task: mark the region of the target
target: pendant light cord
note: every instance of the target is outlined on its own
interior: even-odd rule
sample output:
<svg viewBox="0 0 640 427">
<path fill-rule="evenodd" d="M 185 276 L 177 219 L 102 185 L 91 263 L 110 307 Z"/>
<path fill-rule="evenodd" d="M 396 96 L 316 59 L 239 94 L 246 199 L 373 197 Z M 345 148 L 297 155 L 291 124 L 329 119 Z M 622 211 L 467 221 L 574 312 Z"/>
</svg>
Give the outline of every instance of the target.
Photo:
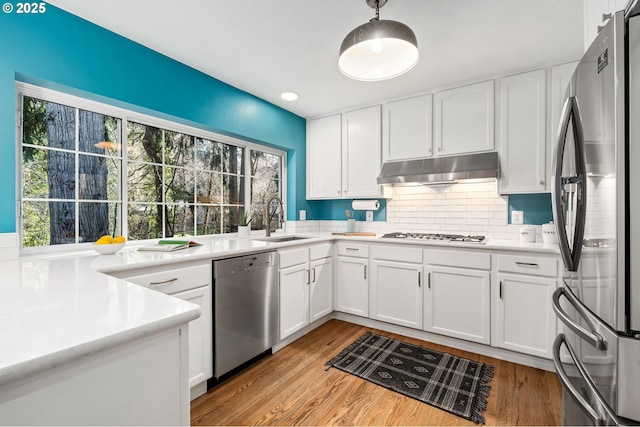
<svg viewBox="0 0 640 427">
<path fill-rule="evenodd" d="M 375 11 L 376 9 L 375 17 L 369 20 L 371 21 L 368 22 L 377 21 L 379 20 L 379 0 L 375 0 Z"/>
</svg>

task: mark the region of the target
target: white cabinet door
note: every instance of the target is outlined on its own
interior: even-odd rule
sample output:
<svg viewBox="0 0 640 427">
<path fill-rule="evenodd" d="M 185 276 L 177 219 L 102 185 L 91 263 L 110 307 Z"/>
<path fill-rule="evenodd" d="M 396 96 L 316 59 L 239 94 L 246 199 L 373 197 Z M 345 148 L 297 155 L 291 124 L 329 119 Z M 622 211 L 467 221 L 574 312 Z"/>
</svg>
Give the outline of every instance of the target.
<svg viewBox="0 0 640 427">
<path fill-rule="evenodd" d="M 381 167 L 381 107 L 378 105 L 364 109 L 343 113 L 342 118 L 342 181 L 343 197 L 351 198 L 356 197 L 377 197 L 382 196 L 382 187 L 376 183 Z M 335 173 L 335 160 L 332 168 L 325 171 L 325 177 Z"/>
<path fill-rule="evenodd" d="M 390 261 L 373 260 L 371 264 L 370 306 L 369 313 L 370 318 L 413 328 L 422 329 L 422 265 Z"/>
<path fill-rule="evenodd" d="M 202 287 L 178 293 L 171 295 L 177 298 L 196 304 L 201 307 L 201 313 L 200 317 L 188 323 L 189 343 L 189 387 L 192 387 L 212 377 L 213 373 L 213 357 L 212 353 L 213 349 L 212 314 L 212 291 L 210 286 Z"/>
<path fill-rule="evenodd" d="M 557 284 L 556 279 L 530 276 L 498 273 L 497 277 L 498 283 L 494 299 L 496 310 L 496 339 L 495 346 L 549 359 L 552 357 L 551 347 L 555 337 L 556 327 L 555 315 L 550 302 Z"/>
<path fill-rule="evenodd" d="M 469 269 L 435 266 L 427 266 L 427 283 L 424 292 L 424 330 L 449 336 L 490 345 L 490 272 Z"/>
<path fill-rule="evenodd" d="M 345 257 L 339 256 L 337 259 L 337 287 L 336 310 L 361 316 L 368 316 L 369 303 L 368 268 L 368 259 Z"/>
<path fill-rule="evenodd" d="M 333 264 L 332 257 L 310 262 L 311 272 L 310 297 L 310 321 L 313 322 L 330 313 L 333 311 Z"/>
<path fill-rule="evenodd" d="M 383 161 L 393 161 L 428 157 L 432 156 L 432 95 L 428 94 L 385 104 L 383 108 Z"/>
<path fill-rule="evenodd" d="M 500 82 L 501 93 L 500 116 L 500 194 L 536 193 L 545 191 L 547 183 L 546 126 L 546 71 L 542 69 L 503 78 Z"/>
<path fill-rule="evenodd" d="M 494 89 L 493 80 L 443 91 L 435 94 L 435 135 L 436 155 L 443 156 L 483 151 L 490 151 L 494 149 Z"/>
<path fill-rule="evenodd" d="M 307 129 L 307 199 L 334 199 L 342 197 L 341 154 L 341 146 L 342 132 L 341 117 L 340 114 L 309 121 Z"/>
<path fill-rule="evenodd" d="M 280 270 L 280 339 L 283 339 L 309 324 L 309 295 L 310 273 L 307 262 Z"/>
</svg>

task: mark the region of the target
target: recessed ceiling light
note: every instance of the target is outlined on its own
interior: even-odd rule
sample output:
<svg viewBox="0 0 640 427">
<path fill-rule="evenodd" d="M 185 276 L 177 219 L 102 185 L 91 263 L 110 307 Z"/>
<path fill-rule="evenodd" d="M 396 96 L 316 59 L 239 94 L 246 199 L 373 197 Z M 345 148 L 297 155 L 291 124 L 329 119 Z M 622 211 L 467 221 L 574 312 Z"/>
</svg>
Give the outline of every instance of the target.
<svg viewBox="0 0 640 427">
<path fill-rule="evenodd" d="M 281 98 L 284 100 L 290 101 L 294 101 L 298 99 L 298 94 L 294 92 L 290 91 L 286 91 L 281 94 Z"/>
</svg>

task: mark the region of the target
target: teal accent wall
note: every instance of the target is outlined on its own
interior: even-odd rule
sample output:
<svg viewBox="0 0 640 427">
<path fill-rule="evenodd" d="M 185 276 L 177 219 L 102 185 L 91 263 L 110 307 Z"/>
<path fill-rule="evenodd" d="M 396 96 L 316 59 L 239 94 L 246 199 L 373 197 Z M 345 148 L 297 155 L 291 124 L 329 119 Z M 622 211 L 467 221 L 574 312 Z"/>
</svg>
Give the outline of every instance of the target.
<svg viewBox="0 0 640 427">
<path fill-rule="evenodd" d="M 317 200 L 308 202 L 309 209 L 307 212 L 307 220 L 346 220 L 346 210 L 350 210 L 353 216 L 356 221 L 366 221 L 366 211 L 354 211 L 352 208 L 352 199 L 344 200 L 340 199 L 338 200 Z M 378 210 L 374 212 L 373 217 L 374 221 L 386 221 L 386 199 L 378 199 L 380 206 Z"/>
<path fill-rule="evenodd" d="M 550 193 L 538 193 L 536 194 L 531 194 L 509 195 L 508 200 L 508 220 L 511 225 L 511 214 L 513 210 L 523 211 L 524 215 L 523 220 L 524 224 L 533 225 L 539 225 L 553 221 L 553 217 L 551 195 Z"/>
<path fill-rule="evenodd" d="M 297 219 L 298 209 L 309 209 L 305 197 L 306 120 L 301 117 L 180 63 L 138 44 L 48 4 L 44 14 L 0 14 L 0 180 L 0 233 L 16 232 L 16 113 L 15 80 L 30 83 L 222 134 L 281 149 L 287 151 L 287 219 Z"/>
</svg>

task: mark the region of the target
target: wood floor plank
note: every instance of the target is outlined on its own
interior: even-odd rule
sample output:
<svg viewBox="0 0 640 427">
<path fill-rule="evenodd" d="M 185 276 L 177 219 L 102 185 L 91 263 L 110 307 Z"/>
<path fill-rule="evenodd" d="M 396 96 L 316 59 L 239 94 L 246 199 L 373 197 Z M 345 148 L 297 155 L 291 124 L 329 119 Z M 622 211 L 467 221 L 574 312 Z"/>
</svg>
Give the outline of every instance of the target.
<svg viewBox="0 0 640 427">
<path fill-rule="evenodd" d="M 339 426 L 362 425 L 445 425 L 472 426 L 472 422 L 333 368 L 326 370 L 325 363 L 347 346 L 368 331 L 493 365 L 495 370 L 485 413 L 486 425 L 561 425 L 561 387 L 554 373 L 471 353 L 337 320 L 332 320 L 272 355 L 266 357 L 239 373 L 217 385 L 191 404 L 191 425 L 334 425 Z"/>
</svg>

